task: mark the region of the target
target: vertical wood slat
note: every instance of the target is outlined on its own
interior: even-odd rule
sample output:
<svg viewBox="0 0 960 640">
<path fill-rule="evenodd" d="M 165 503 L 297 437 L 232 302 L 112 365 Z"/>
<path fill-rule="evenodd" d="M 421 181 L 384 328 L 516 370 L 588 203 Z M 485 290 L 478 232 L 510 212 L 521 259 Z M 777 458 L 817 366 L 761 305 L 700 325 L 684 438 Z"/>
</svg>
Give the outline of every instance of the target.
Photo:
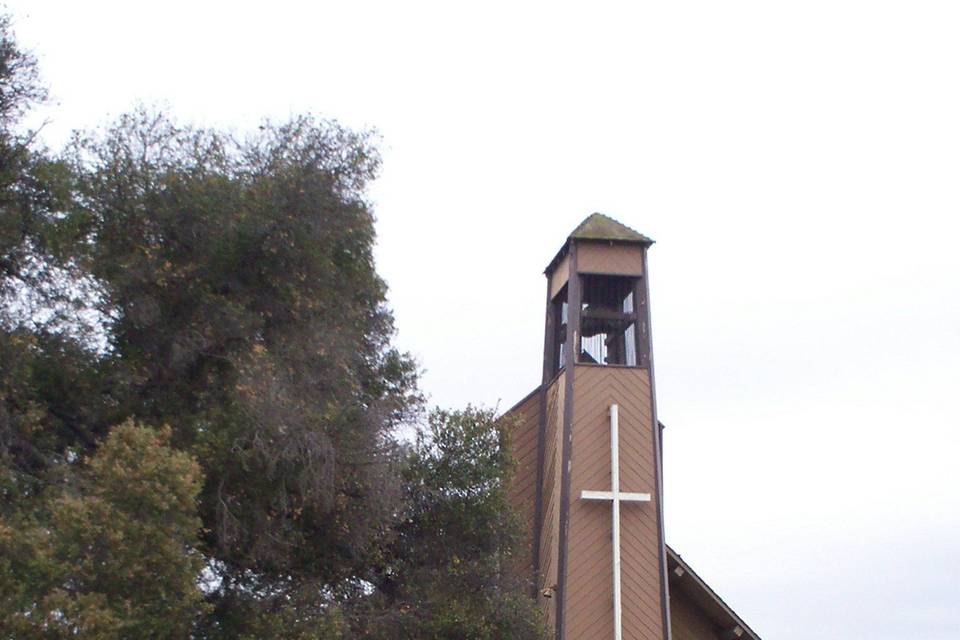
<svg viewBox="0 0 960 640">
<path fill-rule="evenodd" d="M 643 368 L 649 368 L 650 345 L 648 333 L 649 329 L 648 325 L 647 290 L 645 283 L 645 278 L 637 280 L 634 287 L 634 313 L 636 319 L 634 329 L 634 335 L 636 342 L 637 365 Z"/>
</svg>

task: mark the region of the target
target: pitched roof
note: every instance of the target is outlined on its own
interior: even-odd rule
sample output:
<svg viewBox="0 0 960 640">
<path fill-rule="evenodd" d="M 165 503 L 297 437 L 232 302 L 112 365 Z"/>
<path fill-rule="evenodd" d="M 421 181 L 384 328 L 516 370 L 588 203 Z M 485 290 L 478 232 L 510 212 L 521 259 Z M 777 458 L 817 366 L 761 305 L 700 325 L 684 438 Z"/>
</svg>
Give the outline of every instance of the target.
<svg viewBox="0 0 960 640">
<path fill-rule="evenodd" d="M 599 241 L 642 244 L 648 246 L 654 243 L 652 239 L 601 213 L 593 213 L 583 220 L 568 237 L 561 248 L 548 265 L 545 272 L 549 273 L 559 262 L 568 251 L 571 240 Z"/>
<path fill-rule="evenodd" d="M 653 240 L 613 219 L 601 213 L 594 213 L 589 216 L 570 234 L 569 238 L 592 240 L 603 240 L 627 242 L 637 242 L 647 244 L 653 244 Z"/>
<path fill-rule="evenodd" d="M 672 548 L 666 546 L 671 593 L 678 589 L 691 598 L 719 629 L 723 629 L 725 638 L 748 640 L 760 640 L 759 636 L 734 612 Z"/>
</svg>

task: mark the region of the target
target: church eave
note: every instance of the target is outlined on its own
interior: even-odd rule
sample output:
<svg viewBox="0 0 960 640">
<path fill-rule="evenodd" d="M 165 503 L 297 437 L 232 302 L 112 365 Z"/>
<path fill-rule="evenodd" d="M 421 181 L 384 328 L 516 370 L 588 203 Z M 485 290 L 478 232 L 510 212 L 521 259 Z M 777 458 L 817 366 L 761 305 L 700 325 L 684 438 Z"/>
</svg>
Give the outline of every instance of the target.
<svg viewBox="0 0 960 640">
<path fill-rule="evenodd" d="M 593 213 L 583 220 L 571 233 L 558 252 L 546 267 L 544 273 L 549 275 L 569 251 L 572 242 L 597 242 L 613 244 L 633 244 L 648 247 L 655 243 L 654 240 L 617 221 L 610 217 L 600 213 Z"/>
<path fill-rule="evenodd" d="M 760 638 L 681 557 L 681 556 L 668 545 L 666 549 L 668 558 L 668 566 L 671 590 L 675 588 L 681 589 L 703 609 L 717 626 L 723 630 L 724 637 L 733 640 L 760 640 Z"/>
</svg>

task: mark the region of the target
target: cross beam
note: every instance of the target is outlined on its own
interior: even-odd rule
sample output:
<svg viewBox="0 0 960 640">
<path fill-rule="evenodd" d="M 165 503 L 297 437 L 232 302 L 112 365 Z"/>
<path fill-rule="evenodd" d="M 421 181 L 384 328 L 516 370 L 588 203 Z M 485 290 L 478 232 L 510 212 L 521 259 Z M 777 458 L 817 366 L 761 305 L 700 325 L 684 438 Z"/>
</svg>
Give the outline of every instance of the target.
<svg viewBox="0 0 960 640">
<path fill-rule="evenodd" d="M 611 443 L 611 491 L 596 491 L 582 490 L 580 499 L 589 500 L 609 500 L 612 504 L 612 515 L 613 579 L 614 640 L 621 640 L 622 630 L 620 551 L 620 502 L 648 502 L 652 499 L 650 493 L 643 493 L 621 492 L 619 488 L 619 434 L 618 405 L 614 404 L 609 407 Z"/>
</svg>

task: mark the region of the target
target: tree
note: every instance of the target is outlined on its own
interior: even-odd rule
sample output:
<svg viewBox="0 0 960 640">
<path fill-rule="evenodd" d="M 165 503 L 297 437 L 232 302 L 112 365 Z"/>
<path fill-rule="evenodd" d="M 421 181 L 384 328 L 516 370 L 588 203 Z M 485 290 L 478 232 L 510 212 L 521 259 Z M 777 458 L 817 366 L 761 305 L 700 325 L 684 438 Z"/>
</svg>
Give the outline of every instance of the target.
<svg viewBox="0 0 960 640">
<path fill-rule="evenodd" d="M 27 513 L 0 521 L 0 592 L 2 596 L 2 636 L 20 638 L 185 638 L 205 606 L 197 578 L 204 563 L 197 549 L 200 524 L 195 503 L 202 481 L 199 464 L 188 455 L 169 448 L 170 429 L 154 430 L 127 422 L 113 430 L 86 465 L 73 471 L 70 483 L 59 490 L 49 489 L 44 503 Z"/>
<path fill-rule="evenodd" d="M 56 261 L 56 240 L 50 235 L 54 227 L 48 223 L 52 215 L 62 210 L 68 195 L 66 167 L 52 160 L 44 150 L 35 144 L 36 131 L 20 130 L 21 119 L 32 107 L 46 99 L 46 90 L 40 81 L 35 56 L 17 46 L 9 15 L 0 15 L 0 294 L 9 300 L 12 285 L 19 287 L 20 292 L 29 291 L 34 296 L 51 295 L 55 292 L 56 266 L 64 269 L 67 265 Z M 22 304 L 28 298 L 20 298 Z"/>
<path fill-rule="evenodd" d="M 219 132 L 178 126 L 165 116 L 140 110 L 103 133 L 76 140 L 69 159 L 77 180 L 77 195 L 66 223 L 78 231 L 78 261 L 101 288 L 114 385 L 106 390 L 121 413 L 153 425 L 172 423 L 174 445 L 195 454 L 207 478 L 201 498 L 205 550 L 219 573 L 218 611 L 225 620 L 241 609 L 272 607 L 306 589 L 312 592 L 340 583 L 380 553 L 398 504 L 398 459 L 392 431 L 419 406 L 413 361 L 391 348 L 392 318 L 385 304 L 385 287 L 373 264 L 374 219 L 362 195 L 366 184 L 375 174 L 379 160 L 366 135 L 351 132 L 334 123 L 302 118 L 280 125 L 265 124 L 257 135 L 240 141 Z"/>
<path fill-rule="evenodd" d="M 532 605 L 503 569 L 515 540 L 502 486 L 509 468 L 501 424 L 484 411 L 436 413 L 428 420 L 429 435 L 411 448 L 396 439 L 397 426 L 418 421 L 422 406 L 414 360 L 393 347 L 393 321 L 373 259 L 374 218 L 364 192 L 380 166 L 372 135 L 306 116 L 264 126 L 244 139 L 220 131 L 182 126 L 163 114 L 140 108 L 103 130 L 78 135 L 57 157 L 17 130 L 18 116 L 43 96 L 32 57 L 17 49 L 6 18 L 0 23 L 0 327 L 0 610 L 7 624 L 0 637 L 386 638 L 533 638 L 538 632 Z"/>
<path fill-rule="evenodd" d="M 35 142 L 36 132 L 20 130 L 20 120 L 32 106 L 44 100 L 47 93 L 40 82 L 35 58 L 16 44 L 9 16 L 0 15 L 0 304 L 0 470 L 0 511 L 11 509 L 14 502 L 25 500 L 44 485 L 46 472 L 63 461 L 78 440 L 92 446 L 96 438 L 85 430 L 88 423 L 99 423 L 101 436 L 109 423 L 101 419 L 106 407 L 100 402 L 96 378 L 102 374 L 93 354 L 82 345 L 83 322 L 77 323 L 76 313 L 89 289 L 65 240 L 72 236 L 62 216 L 70 204 L 72 179 L 68 165 L 55 159 Z"/>
<path fill-rule="evenodd" d="M 519 527 L 507 503 L 506 488 L 513 464 L 507 443 L 508 425 L 491 411 L 468 407 L 462 411 L 433 410 L 411 453 L 405 472 L 406 509 L 400 522 L 391 560 L 372 579 L 379 590 L 368 604 L 380 609 L 370 624 L 360 625 L 367 636 L 386 639 L 407 638 L 494 640 L 505 638 L 531 640 L 544 637 L 534 602 L 525 594 L 522 583 L 512 570 L 512 556 L 519 543 Z"/>
<path fill-rule="evenodd" d="M 35 58 L 17 45 L 8 15 L 0 15 L 0 209 L 3 215 L 0 219 L 0 275 L 5 279 L 19 275 L 24 271 L 25 239 L 34 229 L 35 217 L 31 206 L 39 195 L 36 191 L 31 170 L 35 160 L 30 144 L 33 137 L 31 132 L 20 133 L 17 129 L 20 119 L 35 104 L 45 99 L 46 91 L 40 82 Z"/>
</svg>

